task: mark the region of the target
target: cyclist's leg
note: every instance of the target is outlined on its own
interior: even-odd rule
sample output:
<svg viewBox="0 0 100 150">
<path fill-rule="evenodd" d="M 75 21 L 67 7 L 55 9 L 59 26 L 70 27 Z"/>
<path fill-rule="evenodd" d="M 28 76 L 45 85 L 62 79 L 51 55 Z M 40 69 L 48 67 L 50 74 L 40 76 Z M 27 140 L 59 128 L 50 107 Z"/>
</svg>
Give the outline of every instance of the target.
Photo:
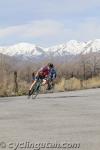
<svg viewBox="0 0 100 150">
<path fill-rule="evenodd" d="M 51 82 L 51 85 L 53 89 L 55 85 L 55 81 L 54 78 Z"/>
<path fill-rule="evenodd" d="M 34 81 L 31 85 L 29 90 L 31 90 L 34 85 L 35 85 L 36 81 L 35 79 Z"/>
<path fill-rule="evenodd" d="M 48 78 L 46 84 L 47 82 L 47 90 L 51 90 L 51 80 L 49 79 Z"/>
<path fill-rule="evenodd" d="M 55 83 L 55 79 L 51 78 L 50 77 L 47 83 L 48 87 L 46 88 L 49 90 L 54 89 Z"/>
<path fill-rule="evenodd" d="M 43 79 L 42 84 L 43 85 L 47 84 L 47 80 L 45 79 Z"/>
</svg>

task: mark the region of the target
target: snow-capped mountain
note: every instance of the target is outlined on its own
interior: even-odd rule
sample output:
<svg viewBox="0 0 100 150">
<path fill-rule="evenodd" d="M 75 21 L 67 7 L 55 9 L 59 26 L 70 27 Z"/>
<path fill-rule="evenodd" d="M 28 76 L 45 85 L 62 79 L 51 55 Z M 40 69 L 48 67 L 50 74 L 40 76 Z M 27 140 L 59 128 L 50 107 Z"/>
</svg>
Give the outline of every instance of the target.
<svg viewBox="0 0 100 150">
<path fill-rule="evenodd" d="M 82 53 L 85 54 L 93 52 L 100 52 L 100 39 L 97 39 L 93 41 L 92 40 L 87 42 L 83 49 L 82 48 Z"/>
<path fill-rule="evenodd" d="M 39 56 L 45 53 L 43 49 L 43 48 L 40 47 L 33 44 L 25 43 L 18 43 L 18 44 L 10 46 L 2 47 L 0 47 L 0 53 L 11 56 L 21 56 L 26 57 Z"/>
<path fill-rule="evenodd" d="M 45 49 L 46 52 L 49 53 L 53 54 L 54 56 L 61 55 L 59 56 L 68 55 L 76 55 L 81 53 L 83 49 L 86 45 L 84 42 L 78 42 L 74 40 L 72 40 L 64 44 L 59 45 Z"/>
<path fill-rule="evenodd" d="M 42 57 L 40 56 L 44 57 L 55 56 L 53 57 L 58 56 L 66 56 L 75 55 L 75 56 L 79 54 L 86 54 L 92 52 L 100 52 L 100 39 L 96 39 L 96 40 L 85 42 L 80 42 L 73 40 L 67 42 L 67 43 L 47 48 L 42 48 L 44 47 L 37 46 L 33 44 L 25 43 L 19 43 L 15 45 L 10 46 L 0 47 L 0 53 L 11 56 L 19 57 L 23 57 L 24 59 L 29 58 L 27 59 L 31 58 L 36 57 L 34 58 L 38 57 Z"/>
</svg>

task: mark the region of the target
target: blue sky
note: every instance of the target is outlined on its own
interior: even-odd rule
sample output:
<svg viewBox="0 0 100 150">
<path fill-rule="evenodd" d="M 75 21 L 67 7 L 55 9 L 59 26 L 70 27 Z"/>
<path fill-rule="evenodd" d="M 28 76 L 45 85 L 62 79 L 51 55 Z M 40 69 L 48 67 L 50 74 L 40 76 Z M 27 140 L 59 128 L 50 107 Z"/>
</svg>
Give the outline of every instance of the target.
<svg viewBox="0 0 100 150">
<path fill-rule="evenodd" d="M 46 47 L 51 46 L 58 44 L 65 43 L 69 40 L 73 40 L 84 41 L 100 38 L 100 0 L 0 0 L 0 45 L 10 45 L 15 44 L 21 42 L 27 42 L 36 44 L 40 46 Z"/>
</svg>

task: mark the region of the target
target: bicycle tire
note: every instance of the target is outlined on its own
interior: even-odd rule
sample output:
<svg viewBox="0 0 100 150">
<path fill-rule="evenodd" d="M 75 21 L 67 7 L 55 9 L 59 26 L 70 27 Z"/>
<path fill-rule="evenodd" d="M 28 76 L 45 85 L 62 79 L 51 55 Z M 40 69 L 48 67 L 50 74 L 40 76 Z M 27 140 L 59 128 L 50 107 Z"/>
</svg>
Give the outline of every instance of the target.
<svg viewBox="0 0 100 150">
<path fill-rule="evenodd" d="M 37 80 L 37 81 L 34 86 L 33 89 L 32 95 L 32 99 L 35 99 L 39 93 L 41 88 L 41 80 Z"/>
</svg>

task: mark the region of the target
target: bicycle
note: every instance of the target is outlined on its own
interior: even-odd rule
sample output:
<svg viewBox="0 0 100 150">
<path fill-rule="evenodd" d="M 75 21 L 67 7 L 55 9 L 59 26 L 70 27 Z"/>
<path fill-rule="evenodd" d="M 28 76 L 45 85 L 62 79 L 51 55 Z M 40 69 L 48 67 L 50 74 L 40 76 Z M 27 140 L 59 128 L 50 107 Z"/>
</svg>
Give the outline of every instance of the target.
<svg viewBox="0 0 100 150">
<path fill-rule="evenodd" d="M 42 82 L 43 84 L 43 79 L 39 78 L 36 80 L 36 82 L 33 87 L 32 87 L 30 92 L 30 96 L 28 96 L 29 99 L 32 95 L 32 99 L 35 99 L 41 90 L 41 86 L 43 86 Z M 44 79 L 48 82 L 48 90 L 47 88 L 46 92 L 52 90 L 50 89 L 54 89 L 54 84 L 52 79 L 48 78 Z"/>
<path fill-rule="evenodd" d="M 35 99 L 39 93 L 40 92 L 43 80 L 39 78 L 31 89 L 30 94 L 31 95 L 27 97 L 30 98 L 32 95 L 32 99 Z"/>
</svg>

